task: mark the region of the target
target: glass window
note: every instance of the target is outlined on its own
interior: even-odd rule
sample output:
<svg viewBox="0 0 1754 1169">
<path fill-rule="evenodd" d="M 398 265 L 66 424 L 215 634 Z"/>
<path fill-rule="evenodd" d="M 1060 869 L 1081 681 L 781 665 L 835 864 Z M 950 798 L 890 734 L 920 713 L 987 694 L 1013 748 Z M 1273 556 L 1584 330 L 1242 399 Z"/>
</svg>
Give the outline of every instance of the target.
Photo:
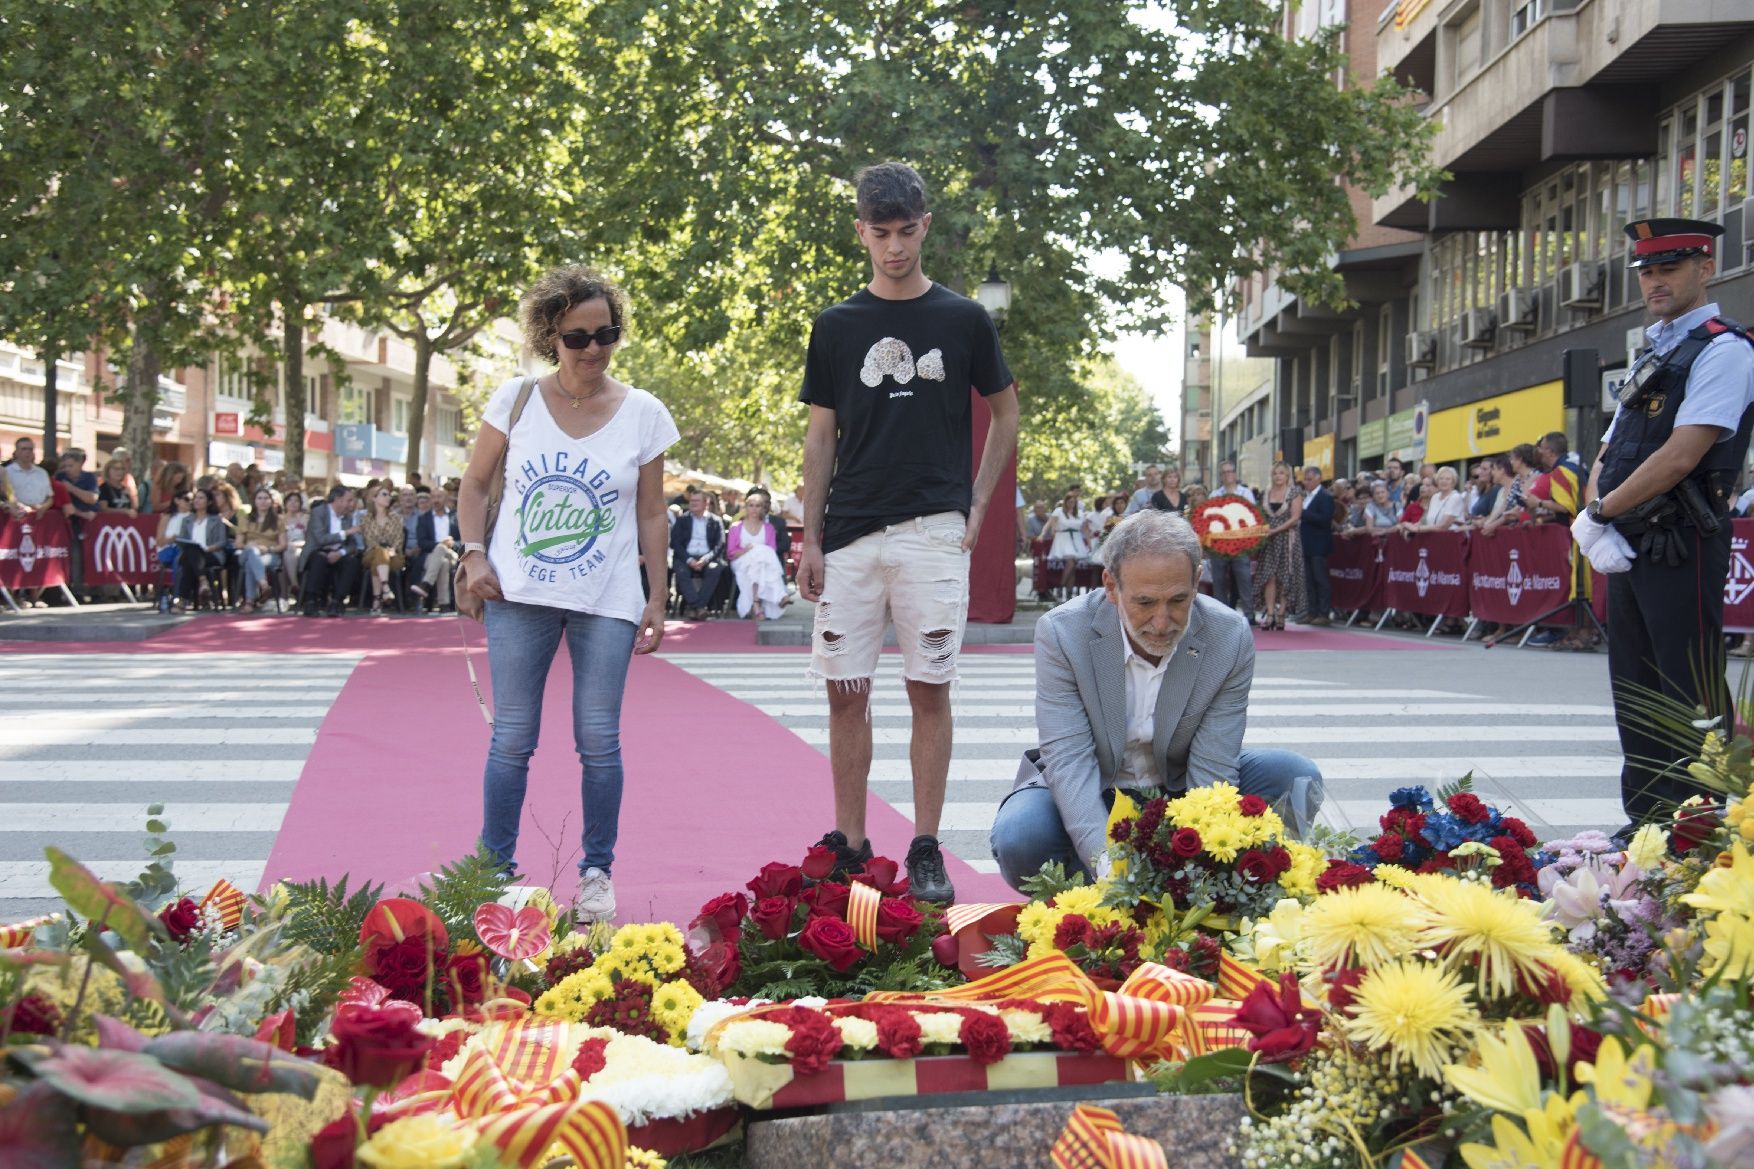
<svg viewBox="0 0 1754 1169">
<path fill-rule="evenodd" d="M 1749 141 L 1752 128 L 1750 122 L 1750 95 L 1751 71 L 1745 70 L 1730 81 L 1730 120 L 1726 131 L 1729 150 L 1727 170 L 1727 200 L 1733 205 L 1745 199 L 1749 194 L 1748 173 Z M 1754 223 L 1744 224 L 1743 233 L 1744 241 L 1754 235 Z"/>
<path fill-rule="evenodd" d="M 392 433 L 407 434 L 411 403 L 410 399 L 399 397 L 392 397 L 392 408 L 391 429 Z"/>
<path fill-rule="evenodd" d="M 338 394 L 339 420 L 343 424 L 373 423 L 376 417 L 376 390 L 372 387 L 352 383 L 342 387 Z"/>
</svg>

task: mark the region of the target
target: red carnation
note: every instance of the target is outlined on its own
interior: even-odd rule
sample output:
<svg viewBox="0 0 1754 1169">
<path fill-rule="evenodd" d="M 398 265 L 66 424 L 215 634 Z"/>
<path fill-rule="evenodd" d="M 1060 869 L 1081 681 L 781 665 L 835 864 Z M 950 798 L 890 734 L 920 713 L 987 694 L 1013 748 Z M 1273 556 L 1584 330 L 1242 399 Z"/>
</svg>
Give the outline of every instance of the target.
<svg viewBox="0 0 1754 1169">
<path fill-rule="evenodd" d="M 796 940 L 803 949 L 827 962 L 836 972 L 844 973 L 862 960 L 864 954 L 851 927 L 844 921 L 833 917 L 820 916 L 810 918 Z"/>
<path fill-rule="evenodd" d="M 757 900 L 775 896 L 796 898 L 802 890 L 803 873 L 798 866 L 771 862 L 763 866 L 758 874 L 746 886 Z"/>
<path fill-rule="evenodd" d="M 196 904 L 192 899 L 186 897 L 167 905 L 159 913 L 159 919 L 164 925 L 172 940 L 180 945 L 186 943 L 201 924 L 200 912 Z"/>
<path fill-rule="evenodd" d="M 1473 793 L 1461 792 L 1450 796 L 1446 802 L 1450 811 L 1465 823 L 1472 824 L 1483 823 L 1490 819 L 1491 814 L 1489 808 Z"/>
<path fill-rule="evenodd" d="M 1233 1021 L 1255 1037 L 1248 1044 L 1249 1051 L 1259 1053 L 1265 1062 L 1285 1062 L 1306 1054 L 1314 1045 L 1319 1027 L 1320 1015 L 1318 1011 L 1304 1007 L 1295 974 L 1282 973 L 1277 987 L 1263 981 L 1256 984 L 1237 1010 Z"/>
<path fill-rule="evenodd" d="M 1369 869 L 1361 865 L 1339 859 L 1330 859 L 1326 870 L 1317 878 L 1316 885 L 1318 894 L 1329 893 L 1342 888 L 1366 885 L 1373 881 L 1374 877 Z"/>
<path fill-rule="evenodd" d="M 879 1049 L 891 1058 L 908 1059 L 917 1056 L 922 1049 L 922 1031 L 917 1021 L 908 1010 L 896 1005 L 873 1005 L 865 1010 L 872 1012 L 863 1016 L 872 1020 L 877 1026 Z"/>
<path fill-rule="evenodd" d="M 865 863 L 863 870 L 851 878 L 852 882 L 870 885 L 885 897 L 905 897 L 909 890 L 909 883 L 897 862 L 887 857 L 873 857 Z"/>
<path fill-rule="evenodd" d="M 63 1021 L 62 1012 L 54 1002 L 37 993 L 30 993 L 23 996 L 0 1012 L 0 1021 L 12 1035 L 36 1035 L 52 1037 L 59 1033 Z"/>
<path fill-rule="evenodd" d="M 1072 946 L 1085 944 L 1089 938 L 1091 926 L 1087 918 L 1079 914 L 1066 914 L 1056 926 L 1053 942 L 1055 948 L 1062 951 L 1069 950 Z"/>
<path fill-rule="evenodd" d="M 787 937 L 795 912 L 797 900 L 776 896 L 763 898 L 756 903 L 749 918 L 766 938 L 776 941 Z"/>
<path fill-rule="evenodd" d="M 849 887 L 843 884 L 824 881 L 804 891 L 800 899 L 807 907 L 811 918 L 827 917 L 832 918 L 844 918 L 849 896 Z"/>
<path fill-rule="evenodd" d="M 794 1073 L 800 1077 L 822 1072 L 842 1045 L 839 1030 L 825 1014 L 809 1008 L 789 1007 L 769 1012 L 763 1016 L 765 1020 L 785 1024 L 792 1033 L 786 1044 Z"/>
<path fill-rule="evenodd" d="M 1524 822 L 1517 818 L 1507 816 L 1501 818 L 1500 825 L 1503 832 L 1512 838 L 1523 848 L 1534 848 L 1537 844 L 1537 838 L 1531 829 Z"/>
<path fill-rule="evenodd" d="M 1222 945 L 1215 936 L 1203 933 L 1197 933 L 1192 940 L 1190 947 L 1190 967 L 1188 972 L 1203 977 L 1215 973 L 1218 969 L 1222 954 Z"/>
<path fill-rule="evenodd" d="M 833 849 L 820 845 L 809 847 L 800 868 L 805 881 L 820 881 L 828 878 L 834 871 L 837 860 L 837 854 Z"/>
<path fill-rule="evenodd" d="M 570 1066 L 580 1074 L 582 1080 L 587 1081 L 606 1066 L 606 1047 L 609 1040 L 599 1037 L 585 1039 Z"/>
<path fill-rule="evenodd" d="M 1128 818 L 1116 821 L 1111 827 L 1109 835 L 1111 840 L 1118 843 L 1129 843 L 1134 826 L 1134 820 Z"/>
<path fill-rule="evenodd" d="M 1385 833 L 1377 839 L 1373 845 L 1373 850 L 1380 860 L 1387 862 L 1394 862 L 1399 860 L 1403 854 L 1404 848 L 1404 839 L 1397 833 Z"/>
<path fill-rule="evenodd" d="M 1409 806 L 1397 806 L 1378 819 L 1383 832 L 1396 832 L 1408 839 L 1419 837 L 1427 821 L 1426 813 L 1416 808 Z"/>
<path fill-rule="evenodd" d="M 1238 804 L 1239 812 L 1245 817 L 1257 817 L 1263 815 L 1268 809 L 1268 803 L 1259 796 L 1250 794 L 1241 797 Z"/>
<path fill-rule="evenodd" d="M 960 1039 L 970 1058 L 977 1064 L 993 1064 L 1004 1058 L 1011 1050 L 1009 1031 L 1001 1016 L 971 1009 L 964 1012 L 960 1032 Z"/>
<path fill-rule="evenodd" d="M 1501 864 L 1492 870 L 1492 881 L 1495 887 L 1502 888 L 1525 884 L 1533 884 L 1537 878 L 1535 870 L 1522 846 L 1510 836 L 1496 836 L 1489 841 L 1490 846 L 1500 853 Z"/>
<path fill-rule="evenodd" d="M 1201 852 L 1203 845 L 1198 832 L 1191 828 L 1180 828 L 1173 832 L 1170 839 L 1170 849 L 1175 856 L 1185 859 L 1191 859 Z"/>
<path fill-rule="evenodd" d="M 886 897 L 880 903 L 876 923 L 876 934 L 881 941 L 905 947 L 922 925 L 922 916 L 910 903 L 899 898 Z"/>
<path fill-rule="evenodd" d="M 1344 1012 L 1350 1008 L 1354 1001 L 1354 992 L 1365 976 L 1366 971 L 1362 968 L 1351 968 L 1331 971 L 1327 976 L 1329 1004 L 1334 1010 Z"/>
<path fill-rule="evenodd" d="M 1044 1020 L 1049 1026 L 1055 1046 L 1062 1050 L 1087 1052 L 1096 1050 L 1101 1044 L 1090 1024 L 1083 1009 L 1070 1003 L 1056 1002 L 1047 1004 L 1041 1009 Z"/>
</svg>

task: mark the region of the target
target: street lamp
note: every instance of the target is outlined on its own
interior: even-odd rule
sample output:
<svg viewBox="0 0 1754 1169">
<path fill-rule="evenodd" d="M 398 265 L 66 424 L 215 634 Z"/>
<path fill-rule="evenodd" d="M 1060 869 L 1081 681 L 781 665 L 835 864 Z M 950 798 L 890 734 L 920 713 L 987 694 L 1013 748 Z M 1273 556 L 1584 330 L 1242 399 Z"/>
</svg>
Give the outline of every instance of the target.
<svg viewBox="0 0 1754 1169">
<path fill-rule="evenodd" d="M 989 271 L 985 279 L 976 289 L 976 299 L 988 312 L 997 326 L 1002 327 L 1010 306 L 1011 298 L 1011 285 L 999 276 L 995 262 L 989 264 Z"/>
</svg>

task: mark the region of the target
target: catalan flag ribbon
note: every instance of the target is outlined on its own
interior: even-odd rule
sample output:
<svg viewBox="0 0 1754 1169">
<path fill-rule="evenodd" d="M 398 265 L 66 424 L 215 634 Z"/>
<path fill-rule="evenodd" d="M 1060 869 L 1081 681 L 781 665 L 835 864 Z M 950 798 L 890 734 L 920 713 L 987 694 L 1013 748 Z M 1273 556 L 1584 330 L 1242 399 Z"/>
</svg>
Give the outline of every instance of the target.
<svg viewBox="0 0 1754 1169">
<path fill-rule="evenodd" d="M 1168 1162 L 1161 1144 L 1155 1140 L 1126 1133 L 1115 1113 L 1108 1109 L 1087 1105 L 1078 1105 L 1051 1150 L 1051 1158 L 1057 1169 L 1167 1169 Z"/>
<path fill-rule="evenodd" d="M 872 886 L 859 882 L 850 885 L 846 919 L 861 946 L 874 952 L 878 946 L 877 921 L 882 895 Z"/>
<path fill-rule="evenodd" d="M 12 949 L 25 947 L 33 943 L 35 930 L 42 926 L 52 924 L 60 920 L 60 915 L 51 913 L 13 924 L 0 926 L 0 949 Z"/>
<path fill-rule="evenodd" d="M 480 1045 L 472 1047 L 450 1091 L 450 1105 L 461 1117 L 475 1122 L 481 1133 L 520 1169 L 530 1169 L 544 1162 L 547 1152 L 557 1144 L 573 1157 L 581 1169 L 623 1169 L 628 1145 L 626 1130 L 613 1106 L 601 1101 L 580 1101 L 581 1077 L 566 1061 L 570 1024 L 526 1017 L 484 1031 Z"/>
<path fill-rule="evenodd" d="M 247 900 L 245 894 L 227 880 L 221 877 L 212 887 L 197 906 L 205 916 L 210 907 L 217 915 L 223 929 L 230 930 L 237 928 L 241 921 L 243 910 Z"/>
</svg>

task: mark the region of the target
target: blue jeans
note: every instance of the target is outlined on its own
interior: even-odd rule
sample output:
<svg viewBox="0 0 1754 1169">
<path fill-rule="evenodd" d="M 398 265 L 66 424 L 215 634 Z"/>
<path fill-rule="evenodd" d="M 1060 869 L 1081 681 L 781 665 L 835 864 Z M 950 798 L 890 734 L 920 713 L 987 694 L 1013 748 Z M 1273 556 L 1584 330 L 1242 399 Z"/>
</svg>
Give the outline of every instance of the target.
<svg viewBox="0 0 1754 1169">
<path fill-rule="evenodd" d="M 1241 612 L 1252 626 L 1254 622 L 1253 595 L 1253 574 L 1254 562 L 1247 555 L 1231 559 L 1218 556 L 1208 556 L 1205 561 L 1210 571 L 1214 599 Z"/>
<path fill-rule="evenodd" d="M 245 599 L 253 602 L 271 573 L 279 571 L 281 560 L 280 553 L 273 551 L 264 552 L 258 546 L 246 544 L 242 550 L 242 562 L 244 573 Z"/>
<path fill-rule="evenodd" d="M 581 790 L 583 821 L 581 872 L 592 867 L 610 872 L 617 835 L 624 774 L 620 746 L 620 711 L 637 626 L 633 622 L 552 607 L 504 601 L 486 601 L 485 616 L 494 710 L 494 726 L 484 774 L 484 820 L 480 841 L 510 870 L 515 867 L 514 857 L 527 784 L 530 757 L 537 746 L 545 684 L 564 630 L 573 673 L 573 736 L 582 767 Z"/>
<path fill-rule="evenodd" d="M 1068 875 L 1080 872 L 1092 876 L 1083 859 L 1077 856 L 1051 794 L 1045 786 L 1030 786 L 1011 791 L 999 805 L 991 832 L 991 848 L 1001 874 L 1012 888 L 1020 889 L 1022 881 L 1036 874 L 1044 863 L 1055 860 L 1063 864 Z M 1320 771 L 1310 759 L 1288 750 L 1268 749 L 1244 749 L 1240 754 L 1237 787 L 1242 794 L 1259 795 L 1275 807 L 1295 836 L 1306 836 L 1323 799 Z"/>
</svg>

